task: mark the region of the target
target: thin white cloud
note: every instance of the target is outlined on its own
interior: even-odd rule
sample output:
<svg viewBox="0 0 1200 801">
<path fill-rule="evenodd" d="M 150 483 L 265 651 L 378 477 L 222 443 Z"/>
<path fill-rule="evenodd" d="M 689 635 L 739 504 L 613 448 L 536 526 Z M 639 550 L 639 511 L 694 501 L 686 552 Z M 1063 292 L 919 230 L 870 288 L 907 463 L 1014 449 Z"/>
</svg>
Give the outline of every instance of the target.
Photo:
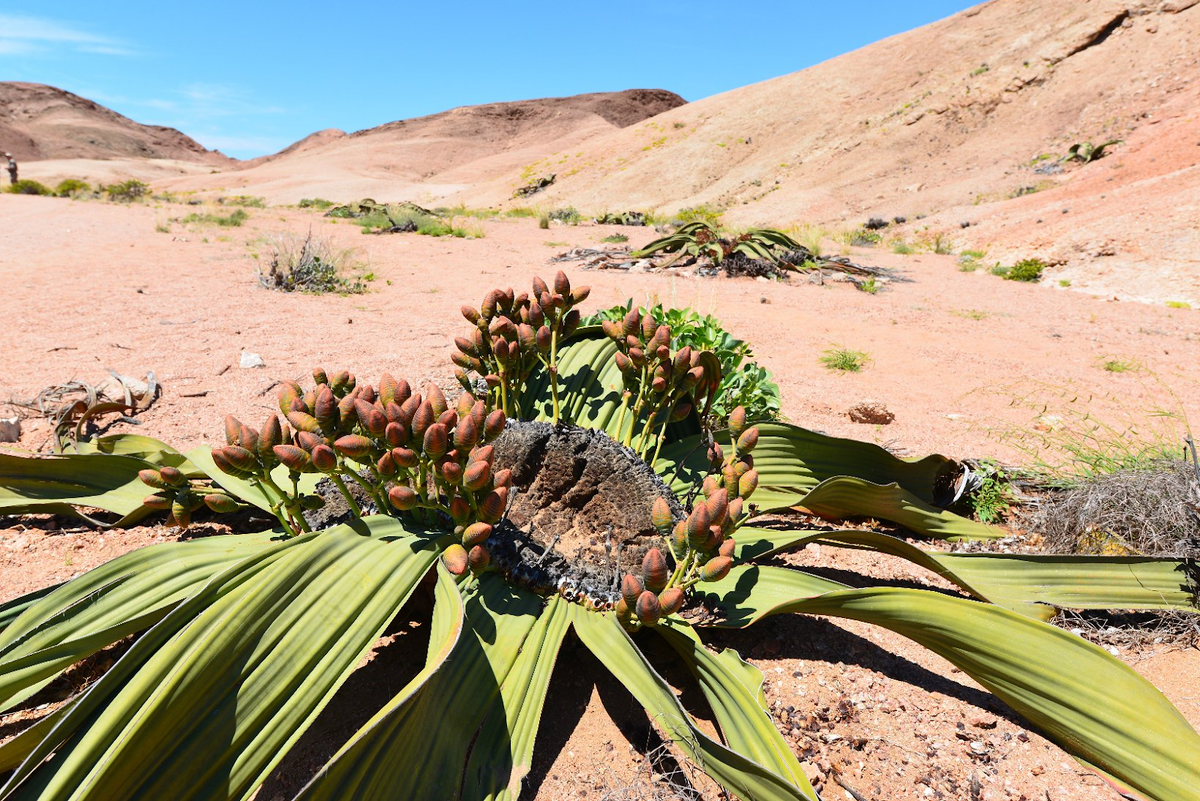
<svg viewBox="0 0 1200 801">
<path fill-rule="evenodd" d="M 50 19 L 0 13 L 0 55 L 27 55 L 66 47 L 81 52 L 121 56 L 134 55 L 134 51 L 121 41 L 75 28 Z"/>
</svg>

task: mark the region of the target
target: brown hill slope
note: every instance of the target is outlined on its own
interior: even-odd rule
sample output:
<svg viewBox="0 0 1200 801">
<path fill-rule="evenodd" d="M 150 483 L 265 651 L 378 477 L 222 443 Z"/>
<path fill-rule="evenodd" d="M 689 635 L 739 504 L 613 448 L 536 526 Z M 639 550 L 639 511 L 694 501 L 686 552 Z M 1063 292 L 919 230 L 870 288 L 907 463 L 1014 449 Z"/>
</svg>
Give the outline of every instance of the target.
<svg viewBox="0 0 1200 801">
<path fill-rule="evenodd" d="M 128 158 L 170 159 L 218 166 L 230 164 L 232 160 L 218 152 L 208 150 L 194 140 L 173 128 L 140 124 L 94 102 L 52 86 L 20 82 L 0 82 L 0 147 L 12 153 L 20 161 L 59 159 L 95 159 Z"/>
<path fill-rule="evenodd" d="M 382 200 L 425 200 L 444 196 L 486 182 L 563 148 L 576 148 L 588 139 L 611 132 L 685 103 L 681 97 L 665 90 L 631 90 L 463 107 L 424 117 L 402 120 L 350 134 L 333 129 L 315 133 L 279 153 L 248 162 L 243 169 L 212 178 L 182 179 L 175 188 L 199 190 L 217 188 L 265 196 L 276 202 L 294 202 L 302 197 L 318 195 L 341 200 L 370 196 Z"/>
<path fill-rule="evenodd" d="M 928 215 L 907 234 L 927 225 L 948 232 L 957 248 L 975 246 L 1002 260 L 1030 254 L 1096 270 L 1066 272 L 1077 287 L 1093 281 L 1095 292 L 1109 291 L 1097 273 L 1110 269 L 1134 278 L 1117 293 L 1132 297 L 1177 297 L 1199 303 L 1197 208 L 1200 195 L 1200 5 L 1194 0 L 1094 0 L 1082 4 L 1047 0 L 994 0 L 923 28 L 893 37 L 808 69 L 698 101 L 542 160 L 532 170 L 558 172 L 558 182 L 537 198 L 544 205 L 573 205 L 583 210 L 653 208 L 668 212 L 703 203 L 726 209 L 731 224 L 786 224 L 804 222 L 849 227 L 877 217 Z M 509 201 L 525 177 L 517 169 L 500 180 L 464 191 L 455 198 L 478 206 Z M 1053 163 L 1073 142 L 1125 139 L 1107 156 L 1086 166 Z"/>
</svg>

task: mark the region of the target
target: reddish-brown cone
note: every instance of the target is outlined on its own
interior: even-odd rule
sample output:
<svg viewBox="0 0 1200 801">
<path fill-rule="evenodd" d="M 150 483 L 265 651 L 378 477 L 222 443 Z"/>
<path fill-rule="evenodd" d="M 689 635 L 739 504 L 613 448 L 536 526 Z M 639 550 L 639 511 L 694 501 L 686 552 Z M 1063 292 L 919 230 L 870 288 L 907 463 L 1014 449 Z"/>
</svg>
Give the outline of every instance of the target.
<svg viewBox="0 0 1200 801">
<path fill-rule="evenodd" d="M 654 547 L 648 550 L 643 560 L 642 569 L 642 580 L 646 589 L 655 593 L 661 592 L 666 586 L 670 578 L 670 570 L 665 557 L 658 548 Z"/>
</svg>

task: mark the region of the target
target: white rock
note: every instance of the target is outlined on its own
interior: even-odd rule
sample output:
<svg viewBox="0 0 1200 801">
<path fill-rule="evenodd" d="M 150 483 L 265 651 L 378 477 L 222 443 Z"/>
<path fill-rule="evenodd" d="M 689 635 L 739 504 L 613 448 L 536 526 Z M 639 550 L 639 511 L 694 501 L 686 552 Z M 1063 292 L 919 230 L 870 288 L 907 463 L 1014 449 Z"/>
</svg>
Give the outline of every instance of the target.
<svg viewBox="0 0 1200 801">
<path fill-rule="evenodd" d="M 243 369 L 247 369 L 261 367 L 265 367 L 265 363 L 259 354 L 247 351 L 242 351 L 240 357 L 239 366 Z"/>
</svg>

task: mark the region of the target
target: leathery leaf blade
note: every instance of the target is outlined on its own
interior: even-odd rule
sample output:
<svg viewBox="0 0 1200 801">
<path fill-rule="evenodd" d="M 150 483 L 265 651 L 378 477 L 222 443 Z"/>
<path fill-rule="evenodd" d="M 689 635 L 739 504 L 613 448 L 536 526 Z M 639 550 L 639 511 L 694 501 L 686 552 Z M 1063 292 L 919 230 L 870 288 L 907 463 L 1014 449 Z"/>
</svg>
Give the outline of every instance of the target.
<svg viewBox="0 0 1200 801">
<path fill-rule="evenodd" d="M 569 604 L 558 595 L 550 597 L 542 614 L 526 639 L 520 655 L 501 685 L 499 694 L 493 701 L 473 746 L 466 768 L 462 798 L 512 801 L 520 796 L 521 784 L 531 769 L 533 750 L 546 696 L 558 653 L 570 624 Z"/>
<path fill-rule="evenodd" d="M 896 483 L 927 505 L 940 502 L 939 484 L 956 470 L 955 463 L 941 455 L 930 455 L 918 460 L 903 460 L 874 444 L 820 434 L 791 424 L 779 422 L 756 422 L 759 432 L 759 441 L 753 452 L 754 466 L 761 479 L 753 499 L 764 510 L 796 506 L 815 487 L 828 479 L 843 476 L 853 476 L 875 484 Z M 686 438 L 663 447 L 660 475 L 677 477 L 668 480 L 677 491 L 696 485 L 706 472 L 708 467 L 705 448 L 697 448 L 698 438 Z M 716 433 L 716 438 L 728 456 L 732 447 L 728 430 Z"/>
<path fill-rule="evenodd" d="M 200 472 L 242 501 L 269 511 L 271 504 L 278 499 L 267 494 L 259 483 L 229 475 L 218 468 L 212 458 L 211 449 L 207 446 L 201 446 L 186 452 L 187 459 Z M 300 474 L 298 485 L 301 492 L 307 494 L 314 492 L 317 483 L 321 477 L 319 473 Z M 290 487 L 289 471 L 283 465 L 277 465 L 271 473 L 272 479 L 281 487 Z"/>
<path fill-rule="evenodd" d="M 403 718 L 398 714 L 444 665 L 453 652 L 463 632 L 465 621 L 465 610 L 459 589 L 451 575 L 439 564 L 434 592 L 435 602 L 426 664 L 419 673 L 346 743 L 298 795 L 296 799 L 340 799 L 380 797 L 388 792 L 388 778 L 384 774 L 395 765 L 388 761 L 387 747 L 395 733 L 395 724 Z"/>
<path fill-rule="evenodd" d="M 624 432 L 635 426 L 635 433 L 640 434 L 649 413 L 644 411 L 635 425 L 631 409 L 621 421 L 620 411 L 623 379 L 614 359 L 618 347 L 597 326 L 579 330 L 565 345 L 560 345 L 558 352 L 559 392 L 561 419 L 578 426 L 602 430 L 619 441 L 622 432 L 617 431 L 619 421 Z M 531 419 L 552 420 L 553 406 L 547 371 L 539 367 L 532 374 L 521 401 L 521 408 Z M 698 420 L 694 414 L 684 420 L 672 423 L 667 427 L 667 441 L 699 431 Z"/>
<path fill-rule="evenodd" d="M 11 515 L 28 514 L 54 514 L 77 517 L 99 525 L 108 525 L 79 511 L 76 506 L 94 507 L 117 515 L 121 518 L 111 525 L 123 526 L 133 524 L 150 512 L 141 502 L 152 491 L 138 479 L 138 471 L 156 466 L 139 458 L 101 454 L 81 455 L 73 454 L 37 457 L 0 453 L 0 513 Z"/>
<path fill-rule="evenodd" d="M 613 615 L 592 613 L 573 605 L 571 609 L 575 630 L 584 644 L 646 709 L 652 720 L 697 766 L 725 788 L 742 798 L 769 801 L 776 799 L 816 799 L 814 795 L 765 767 L 719 743 L 697 728 L 668 685 L 647 661 Z"/>
<path fill-rule="evenodd" d="M 463 633 L 440 668 L 416 687 L 408 687 L 367 723 L 300 795 L 301 799 L 338 799 L 419 798 L 455 799 L 462 797 L 462 780 L 473 740 L 533 630 L 542 608 L 542 598 L 522 589 L 511 587 L 495 575 L 485 574 L 477 580 L 468 580 L 463 586 L 465 621 Z"/>
<path fill-rule="evenodd" d="M 895 537 L 871 531 L 855 530 L 795 532 L 744 527 L 738 531 L 736 557 L 748 561 L 815 542 L 877 551 L 898 556 L 933 572 L 982 599 L 1029 616 L 1049 620 L 1061 608 L 1090 609 L 1174 610 L 1197 612 L 1197 568 L 1191 561 L 1164 557 L 1115 557 L 1031 554 L 957 553 L 926 551 Z"/>
<path fill-rule="evenodd" d="M 851 476 L 843 476 L 825 480 L 801 499 L 798 504 L 826 519 L 838 520 L 850 517 L 865 517 L 886 520 L 903 526 L 920 535 L 943 540 L 996 539 L 1006 535 L 1005 530 L 968 519 L 926 503 L 896 483 L 882 485 Z M 757 500 L 757 491 L 752 499 Z"/>
<path fill-rule="evenodd" d="M 732 648 L 715 654 L 708 650 L 690 626 L 680 624 L 668 626 L 660 625 L 654 628 L 679 654 L 697 679 L 729 747 L 793 783 L 810 796 L 816 795 L 790 747 L 779 732 L 768 713 L 762 688 L 763 676 L 757 668 L 744 661 Z"/>
<path fill-rule="evenodd" d="M 760 597 L 753 587 L 735 602 L 729 625 L 743 626 L 772 613 L 796 612 L 843 617 L 883 626 L 909 638 L 947 659 L 1005 702 L 1067 752 L 1096 767 L 1149 799 L 1200 800 L 1200 736 L 1158 689 L 1104 650 L 1066 631 L 997 606 L 923 590 L 899 588 L 842 589 L 817 594 L 809 576 L 793 571 L 773 568 L 773 586 Z M 794 576 L 792 597 L 781 602 L 788 579 L 788 572 Z"/>
<path fill-rule="evenodd" d="M 557 355 L 557 364 L 560 377 L 559 394 L 561 418 L 577 425 L 604 430 L 613 436 L 622 393 L 622 378 L 614 360 L 617 346 L 597 329 L 583 329 L 565 346 L 560 344 Z M 531 376 L 521 400 L 522 410 L 533 419 L 550 420 L 554 414 L 548 372 L 538 367 Z"/>
<path fill-rule="evenodd" d="M 137 434 L 119 433 L 79 441 L 73 444 L 73 452 L 80 454 L 104 454 L 134 457 L 148 462 L 155 466 L 169 466 L 178 468 L 189 475 L 197 472 L 195 468 L 184 455 L 172 446 L 155 438 Z"/>
<path fill-rule="evenodd" d="M 277 534 L 265 532 L 256 534 L 218 537 L 148 546 L 113 559 L 34 601 L 0 634 L 0 709 L 8 708 L 33 694 L 71 664 L 161 620 L 177 603 L 197 591 L 216 574 L 251 555 L 269 547 Z"/>
<path fill-rule="evenodd" d="M 301 735 L 432 566 L 437 554 L 427 541 L 408 535 L 395 519 L 375 517 L 292 540 L 232 567 L 161 621 L 168 637 L 154 637 L 156 626 L 120 662 L 73 708 L 55 730 L 74 727 L 74 735 L 48 762 L 36 766 L 11 798 L 88 798 L 99 792 L 108 797 L 158 799 L 247 798 Z M 127 659 L 133 670 L 117 671 Z"/>
</svg>

